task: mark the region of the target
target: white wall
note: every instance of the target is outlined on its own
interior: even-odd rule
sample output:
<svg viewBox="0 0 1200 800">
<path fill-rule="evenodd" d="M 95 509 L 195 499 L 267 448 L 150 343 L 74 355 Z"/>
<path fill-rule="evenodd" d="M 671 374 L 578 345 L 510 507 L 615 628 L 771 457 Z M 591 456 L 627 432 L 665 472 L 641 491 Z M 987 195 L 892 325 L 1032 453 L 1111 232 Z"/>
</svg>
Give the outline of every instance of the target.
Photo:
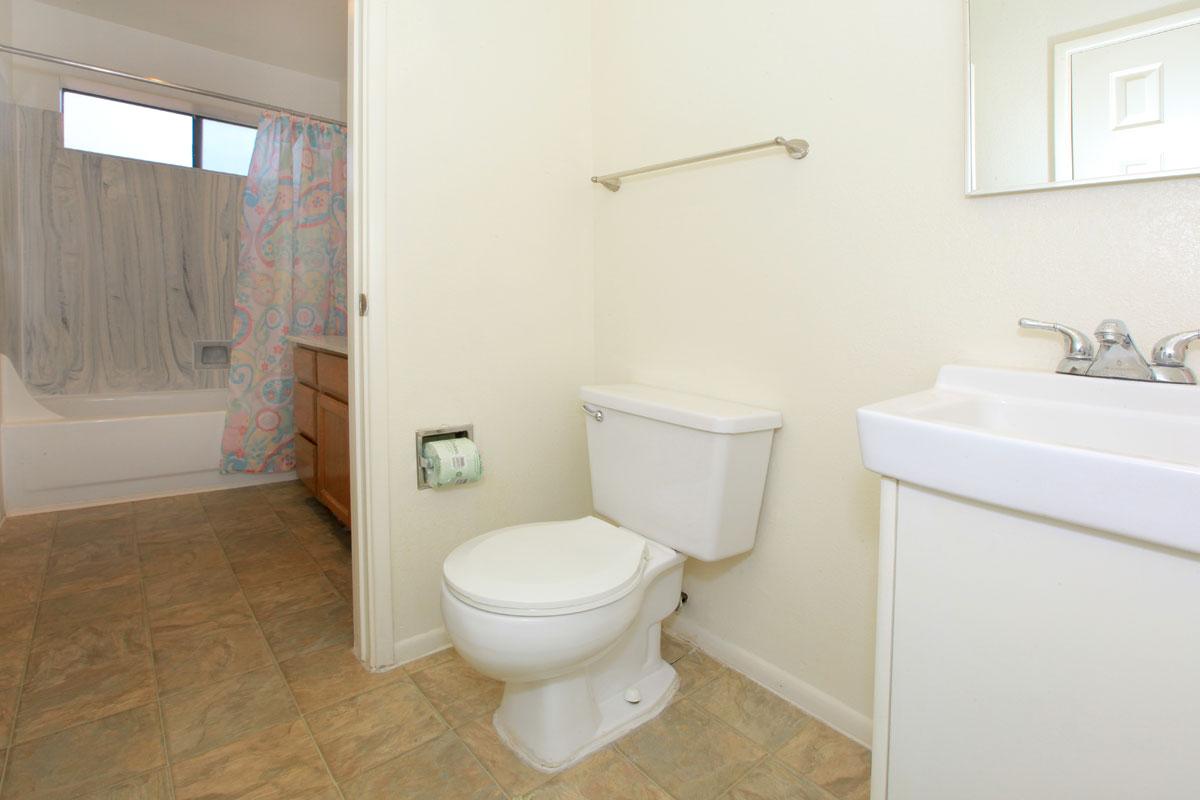
<svg viewBox="0 0 1200 800">
<path fill-rule="evenodd" d="M 596 171 L 617 169 L 782 135 L 810 138 L 813 153 L 800 163 L 774 153 L 627 182 L 616 195 L 596 189 L 596 340 L 598 381 L 637 381 L 779 408 L 786 422 L 777 435 L 757 546 L 747 557 L 687 566 L 685 621 L 844 706 L 835 723 L 857 731 L 871 711 L 878 489 L 859 462 L 854 412 L 862 404 L 928 387 L 941 363 L 966 362 L 1051 370 L 1059 357 L 1059 341 L 1016 330 L 1019 315 L 1054 319 L 1088 329 L 1106 315 L 1127 319 L 1144 348 L 1165 333 L 1197 327 L 1200 316 L 1200 180 L 1192 179 L 971 199 L 963 198 L 963 4 L 957 0 L 932 3 L 675 0 L 602 0 L 594 3 L 592 42 Z"/>
<path fill-rule="evenodd" d="M 201 47 L 30 0 L 7 0 L 13 7 L 11 42 L 16 46 L 137 74 L 150 76 L 343 120 L 344 81 L 330 80 Z M 96 92 L 95 83 L 111 83 L 92 74 L 65 70 L 48 63 L 18 58 L 14 60 L 14 102 L 23 105 L 54 110 L 59 109 L 59 92 L 64 84 Z M 197 98 L 193 95 L 177 94 L 185 110 L 219 114 L 226 118 L 252 122 L 258 118 L 256 109 Z M 127 83 L 137 91 L 169 96 L 173 93 L 139 84 Z"/>
<path fill-rule="evenodd" d="M 390 423 L 397 649 L 403 659 L 439 640 L 441 562 L 455 545 L 487 530 L 511 524 L 584 515 L 591 509 L 583 428 L 576 390 L 594 376 L 592 252 L 591 130 L 587 0 L 516 0 L 504 4 L 475 0 L 403 0 L 388 7 L 388 212 L 387 277 L 392 418 Z M 473 423 L 487 473 L 482 483 L 457 489 L 416 491 L 414 431 L 457 423 Z"/>
</svg>

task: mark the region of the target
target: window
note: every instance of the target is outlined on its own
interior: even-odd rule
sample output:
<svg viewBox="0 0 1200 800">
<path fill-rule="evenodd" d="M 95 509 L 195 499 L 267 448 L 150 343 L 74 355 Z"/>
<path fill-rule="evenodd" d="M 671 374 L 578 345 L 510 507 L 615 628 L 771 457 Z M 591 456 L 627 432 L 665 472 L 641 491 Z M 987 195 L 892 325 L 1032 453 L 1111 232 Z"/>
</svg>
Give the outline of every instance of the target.
<svg viewBox="0 0 1200 800">
<path fill-rule="evenodd" d="M 247 174 L 257 131 L 252 127 L 146 105 L 72 91 L 63 90 L 62 101 L 65 147 L 116 156 L 243 175 Z"/>
</svg>

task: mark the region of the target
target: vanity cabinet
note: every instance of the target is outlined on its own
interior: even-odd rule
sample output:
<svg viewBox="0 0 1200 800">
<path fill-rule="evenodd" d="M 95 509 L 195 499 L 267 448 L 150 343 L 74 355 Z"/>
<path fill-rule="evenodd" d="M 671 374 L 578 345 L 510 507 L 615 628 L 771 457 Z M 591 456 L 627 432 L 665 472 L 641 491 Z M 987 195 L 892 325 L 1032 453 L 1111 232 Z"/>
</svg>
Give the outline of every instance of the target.
<svg viewBox="0 0 1200 800">
<path fill-rule="evenodd" d="M 1198 796 L 1200 761 L 1195 752 L 1200 705 L 1200 562 L 1196 555 L 885 479 L 883 483 L 872 800 L 1130 800 L 1189 800 Z"/>
<path fill-rule="evenodd" d="M 294 408 L 296 469 L 298 477 L 320 502 L 345 524 L 349 526 L 351 499 L 348 392 L 348 359 L 343 353 L 321 349 L 296 341 L 294 355 Z"/>
</svg>

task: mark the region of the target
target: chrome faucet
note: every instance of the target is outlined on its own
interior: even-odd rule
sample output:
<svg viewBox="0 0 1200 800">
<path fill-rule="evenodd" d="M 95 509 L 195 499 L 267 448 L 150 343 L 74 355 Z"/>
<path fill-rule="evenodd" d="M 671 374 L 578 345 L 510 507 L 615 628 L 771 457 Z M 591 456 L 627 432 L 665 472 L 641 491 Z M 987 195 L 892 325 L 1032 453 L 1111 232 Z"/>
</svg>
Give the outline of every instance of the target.
<svg viewBox="0 0 1200 800">
<path fill-rule="evenodd" d="M 1066 338 L 1067 352 L 1055 371 L 1064 374 L 1142 381 L 1184 384 L 1196 384 L 1196 375 L 1184 363 L 1185 350 L 1194 341 L 1200 340 L 1200 330 L 1181 333 L 1166 337 L 1157 342 L 1152 351 L 1152 363 L 1147 361 L 1135 344 L 1128 328 L 1122 320 L 1106 319 L 1096 328 L 1095 337 L 1099 346 L 1095 349 L 1087 335 L 1076 329 L 1057 323 L 1049 323 L 1023 318 L 1017 323 L 1023 328 L 1057 332 Z"/>
</svg>

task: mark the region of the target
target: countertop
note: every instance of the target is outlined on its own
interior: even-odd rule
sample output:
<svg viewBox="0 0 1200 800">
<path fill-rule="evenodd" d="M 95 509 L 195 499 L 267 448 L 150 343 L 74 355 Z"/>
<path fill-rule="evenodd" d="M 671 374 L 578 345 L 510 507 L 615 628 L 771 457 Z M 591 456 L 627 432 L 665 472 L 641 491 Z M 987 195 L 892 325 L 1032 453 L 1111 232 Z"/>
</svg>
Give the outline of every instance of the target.
<svg viewBox="0 0 1200 800">
<path fill-rule="evenodd" d="M 343 356 L 348 356 L 347 341 L 347 336 L 309 335 L 291 335 L 286 338 L 294 344 L 315 350 Z"/>
</svg>

